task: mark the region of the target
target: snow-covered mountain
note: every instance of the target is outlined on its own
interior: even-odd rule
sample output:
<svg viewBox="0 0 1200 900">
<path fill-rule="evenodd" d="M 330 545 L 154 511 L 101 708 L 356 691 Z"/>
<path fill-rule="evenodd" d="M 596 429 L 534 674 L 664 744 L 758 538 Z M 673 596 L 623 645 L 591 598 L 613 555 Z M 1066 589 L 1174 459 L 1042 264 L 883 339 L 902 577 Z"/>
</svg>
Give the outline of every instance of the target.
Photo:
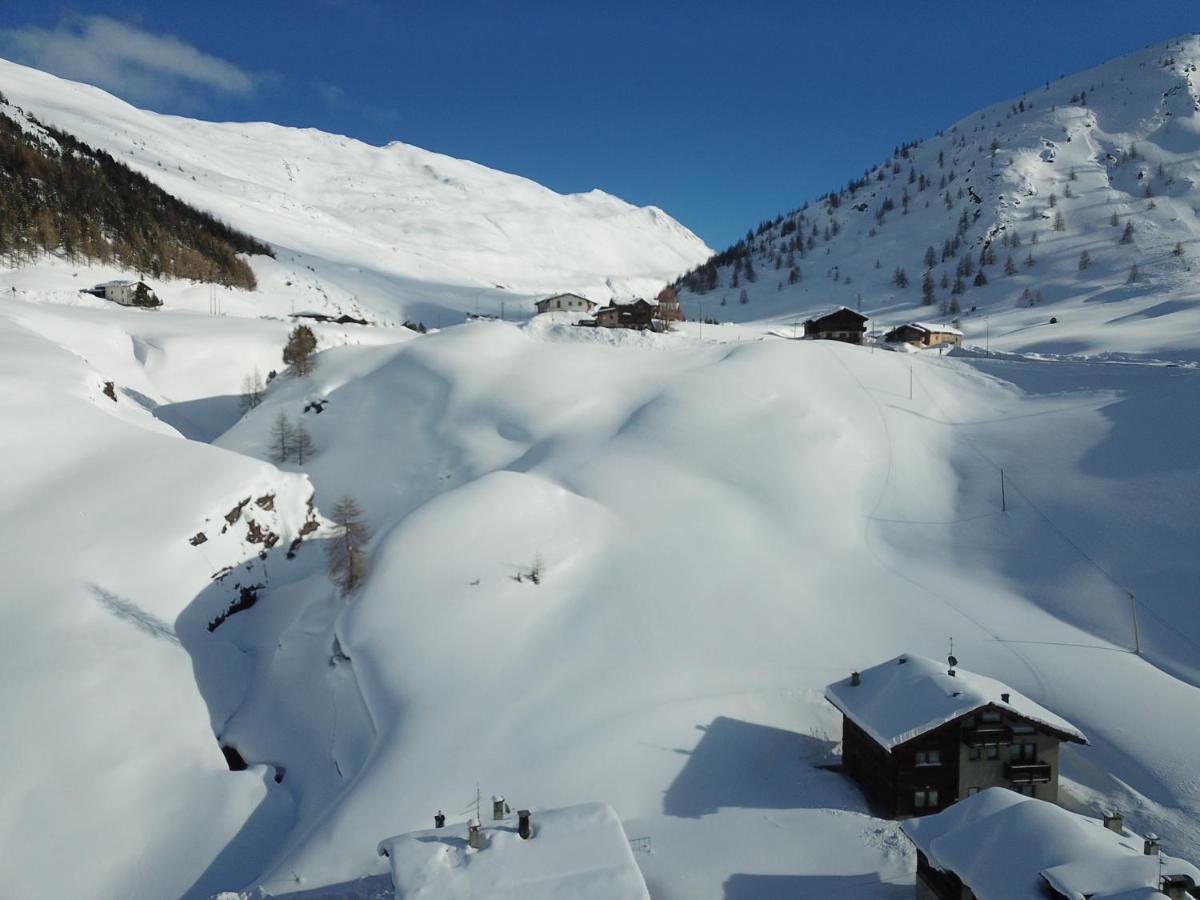
<svg viewBox="0 0 1200 900">
<path fill-rule="evenodd" d="M 440 808 L 459 829 L 481 791 L 536 809 L 605 801 L 619 813 L 655 900 L 735 900 L 779 896 L 893 898 L 912 893 L 914 854 L 896 823 L 874 817 L 852 782 L 818 765 L 837 759 L 840 722 L 823 686 L 905 651 L 943 659 L 951 644 L 965 669 L 1000 680 L 1083 730 L 1090 744 L 1062 750 L 1062 801 L 1085 813 L 1117 806 L 1134 829 L 1157 832 L 1172 855 L 1199 859 L 1200 559 L 1194 551 L 1200 512 L 1200 365 L 1186 297 L 1154 319 L 1136 295 L 1116 306 L 1054 297 L 1051 271 L 1042 306 L 1004 314 L 1048 316 L 1055 302 L 1065 325 L 1097 308 L 1143 311 L 1124 325 L 1084 318 L 1078 350 L 1104 347 L 1112 356 L 904 352 L 782 338 L 797 308 L 829 302 L 807 271 L 824 251 L 820 241 L 800 265 L 812 296 L 775 290 L 762 257 L 747 316 L 776 302 L 777 321 L 714 326 L 692 322 L 666 335 L 576 328 L 553 316 L 462 324 L 421 335 L 389 323 L 425 296 L 443 308 L 473 306 L 473 290 L 454 272 L 398 275 L 365 265 L 362 246 L 330 225 L 321 257 L 280 239 L 306 240 L 298 206 L 272 220 L 262 187 L 228 174 L 267 146 L 236 130 L 132 112 L 101 93 L 9 67 L 27 87 L 0 91 L 69 131 L 121 132 L 89 108 L 143 122 L 147 143 L 197 131 L 170 151 L 211 157 L 189 174 L 139 167 L 201 193 L 185 197 L 282 248 L 276 261 L 255 259 L 259 292 L 169 283 L 163 310 L 123 309 L 75 289 L 120 273 L 54 259 L 0 272 L 0 632 L 6 639 L 0 659 L 0 896 L 153 900 L 246 889 L 307 900 L 390 896 L 380 840 L 429 825 Z M 312 375 L 272 379 L 258 408 L 240 409 L 242 377 L 280 367 L 292 286 L 337 308 L 375 312 L 379 325 L 314 323 L 319 349 Z M 348 600 L 337 594 L 323 559 L 333 507 L 346 494 L 356 497 L 371 531 L 369 578 Z M 302 463 L 273 461 L 271 436 L 281 414 L 306 426 L 316 451 Z M 896 234 L 896 259 L 920 285 L 895 209 L 872 241 Z M 331 153 L 337 139 L 261 127 L 285 141 L 310 139 Z M 494 284 L 509 276 L 476 261 L 471 276 Z M 390 151 L 348 145 L 348 156 L 385 161 Z M 1084 215 L 1063 190 L 1057 202 L 1069 224 Z M 1174 366 L 1135 357 L 1150 351 L 1185 361 Z"/>
<path fill-rule="evenodd" d="M 842 304 L 871 313 L 878 328 L 916 319 L 959 317 L 970 339 L 1002 348 L 1072 353 L 1118 351 L 1196 358 L 1193 344 L 1200 329 L 1200 303 L 1193 290 L 1200 257 L 1200 39 L 1192 34 L 1123 56 L 1095 68 L 1050 82 L 968 116 L 931 138 L 898 146 L 894 155 L 825 196 L 763 224 L 689 280 L 684 304 L 692 316 L 700 309 L 722 320 L 793 320 L 819 308 Z M 753 281 L 744 272 L 744 252 L 750 256 Z M 985 284 L 976 284 L 982 255 Z M 922 290 L 927 272 L 932 288 Z"/>
<path fill-rule="evenodd" d="M 255 260 L 260 291 L 254 305 L 369 312 L 376 316 L 436 319 L 438 308 L 499 313 L 502 300 L 516 314 L 532 312 L 531 296 L 558 291 L 578 291 L 602 300 L 654 293 L 678 271 L 706 258 L 711 251 L 693 234 L 657 207 L 638 208 L 601 191 L 563 196 L 529 180 L 397 142 L 379 148 L 339 135 L 262 123 L 212 123 L 142 111 L 96 88 L 0 60 L 0 93 L 41 120 L 106 151 L 179 198 L 275 245 L 279 263 Z"/>
</svg>

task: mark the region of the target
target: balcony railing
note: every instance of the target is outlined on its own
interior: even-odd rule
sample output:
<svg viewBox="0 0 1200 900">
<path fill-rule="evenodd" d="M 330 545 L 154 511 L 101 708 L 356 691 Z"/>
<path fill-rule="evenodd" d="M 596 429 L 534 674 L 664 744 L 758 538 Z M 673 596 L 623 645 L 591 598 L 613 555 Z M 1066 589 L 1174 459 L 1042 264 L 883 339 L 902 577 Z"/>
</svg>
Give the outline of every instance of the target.
<svg viewBox="0 0 1200 900">
<path fill-rule="evenodd" d="M 1048 783 L 1051 779 L 1051 765 L 1043 762 L 1007 762 L 1004 766 L 1004 778 L 1014 784 L 1025 784 Z"/>
<path fill-rule="evenodd" d="M 1002 723 L 984 723 L 963 730 L 963 742 L 972 747 L 987 745 L 1007 745 L 1012 743 L 1013 735 L 1011 727 Z"/>
</svg>

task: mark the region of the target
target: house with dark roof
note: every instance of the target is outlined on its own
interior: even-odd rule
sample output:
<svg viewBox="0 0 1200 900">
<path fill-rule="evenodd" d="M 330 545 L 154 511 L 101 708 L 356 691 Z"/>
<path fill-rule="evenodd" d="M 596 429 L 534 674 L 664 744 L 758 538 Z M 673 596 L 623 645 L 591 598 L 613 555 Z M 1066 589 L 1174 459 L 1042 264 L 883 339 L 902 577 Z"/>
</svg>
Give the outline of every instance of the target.
<svg viewBox="0 0 1200 900">
<path fill-rule="evenodd" d="M 1062 742 L 1088 743 L 1083 733 L 1068 721 L 995 679 L 958 669 L 952 658 L 948 667 L 914 654 L 904 654 L 827 686 L 824 697 L 843 714 L 843 771 L 859 783 L 871 804 L 882 814 L 897 818 L 927 815 L 993 786 L 1008 787 L 1023 795 L 1058 802 L 1059 750 Z"/>
<path fill-rule="evenodd" d="M 843 306 L 827 314 L 807 320 L 804 324 L 805 337 L 811 338 L 837 340 L 861 345 L 866 329 L 867 316 Z"/>
<path fill-rule="evenodd" d="M 949 345 L 960 346 L 963 335 L 962 331 L 952 326 L 919 322 L 911 322 L 893 328 L 884 335 L 884 341 L 888 343 L 908 343 L 923 346 Z"/>
<path fill-rule="evenodd" d="M 1000 788 L 989 788 L 939 813 L 903 823 L 902 828 L 917 850 L 916 900 L 1077 900 L 1107 898 L 1126 900 L 1180 900 L 1199 896 L 1200 870 L 1187 861 L 1166 855 L 1154 834 L 1143 837 L 1124 827 L 1121 816 L 1110 814 L 1101 820 L 1073 813 L 1051 803 Z"/>
<path fill-rule="evenodd" d="M 660 330 L 656 323 L 658 307 L 642 299 L 638 299 L 628 304 L 613 303 L 598 310 L 595 315 L 595 323 L 597 327 L 630 329 L 637 330 Z"/>
</svg>

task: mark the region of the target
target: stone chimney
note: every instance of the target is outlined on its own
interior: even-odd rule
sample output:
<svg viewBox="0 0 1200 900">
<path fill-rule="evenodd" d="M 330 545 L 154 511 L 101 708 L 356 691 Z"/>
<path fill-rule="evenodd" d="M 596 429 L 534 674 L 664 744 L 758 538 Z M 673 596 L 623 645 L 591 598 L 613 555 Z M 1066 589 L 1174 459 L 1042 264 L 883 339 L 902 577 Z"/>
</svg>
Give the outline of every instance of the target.
<svg viewBox="0 0 1200 900">
<path fill-rule="evenodd" d="M 1119 812 L 1113 811 L 1109 811 L 1104 814 L 1103 821 L 1104 828 L 1119 834 L 1123 833 L 1123 817 Z"/>
<path fill-rule="evenodd" d="M 1157 836 L 1153 833 L 1149 833 L 1145 836 L 1144 847 L 1144 854 L 1148 856 L 1158 855 L 1161 849 L 1161 845 Z"/>
<path fill-rule="evenodd" d="M 439 809 L 434 817 L 435 823 L 435 828 L 439 829 L 444 827 L 446 817 L 444 813 Z"/>
<path fill-rule="evenodd" d="M 1010 693 L 1006 692 L 1000 693 L 1001 702 L 1007 704 L 1011 702 L 1010 697 Z"/>
<path fill-rule="evenodd" d="M 476 850 L 483 850 L 483 837 L 481 833 L 479 820 L 472 818 L 468 824 L 468 843 L 470 847 Z"/>
<path fill-rule="evenodd" d="M 492 795 L 493 809 L 493 817 L 494 821 L 499 821 L 503 819 L 505 815 L 505 801 L 503 796 L 499 795 Z"/>
<path fill-rule="evenodd" d="M 853 671 L 850 677 L 850 686 L 857 686 L 861 685 L 861 674 L 857 671 Z"/>
<path fill-rule="evenodd" d="M 531 817 L 530 810 L 526 809 L 518 810 L 518 833 L 521 839 L 527 840 L 531 838 L 532 834 Z"/>
</svg>

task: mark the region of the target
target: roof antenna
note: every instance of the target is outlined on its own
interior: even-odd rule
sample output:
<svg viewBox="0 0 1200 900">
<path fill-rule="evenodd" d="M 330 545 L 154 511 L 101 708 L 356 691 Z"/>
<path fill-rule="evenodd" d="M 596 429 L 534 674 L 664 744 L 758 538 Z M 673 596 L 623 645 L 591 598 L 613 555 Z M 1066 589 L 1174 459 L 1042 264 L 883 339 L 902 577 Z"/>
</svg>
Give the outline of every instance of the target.
<svg viewBox="0 0 1200 900">
<path fill-rule="evenodd" d="M 950 641 L 950 652 L 948 658 L 949 667 L 948 672 L 949 677 L 954 677 L 956 673 L 954 668 L 957 666 L 958 662 L 953 653 L 953 639 L 951 636 Z"/>
</svg>

